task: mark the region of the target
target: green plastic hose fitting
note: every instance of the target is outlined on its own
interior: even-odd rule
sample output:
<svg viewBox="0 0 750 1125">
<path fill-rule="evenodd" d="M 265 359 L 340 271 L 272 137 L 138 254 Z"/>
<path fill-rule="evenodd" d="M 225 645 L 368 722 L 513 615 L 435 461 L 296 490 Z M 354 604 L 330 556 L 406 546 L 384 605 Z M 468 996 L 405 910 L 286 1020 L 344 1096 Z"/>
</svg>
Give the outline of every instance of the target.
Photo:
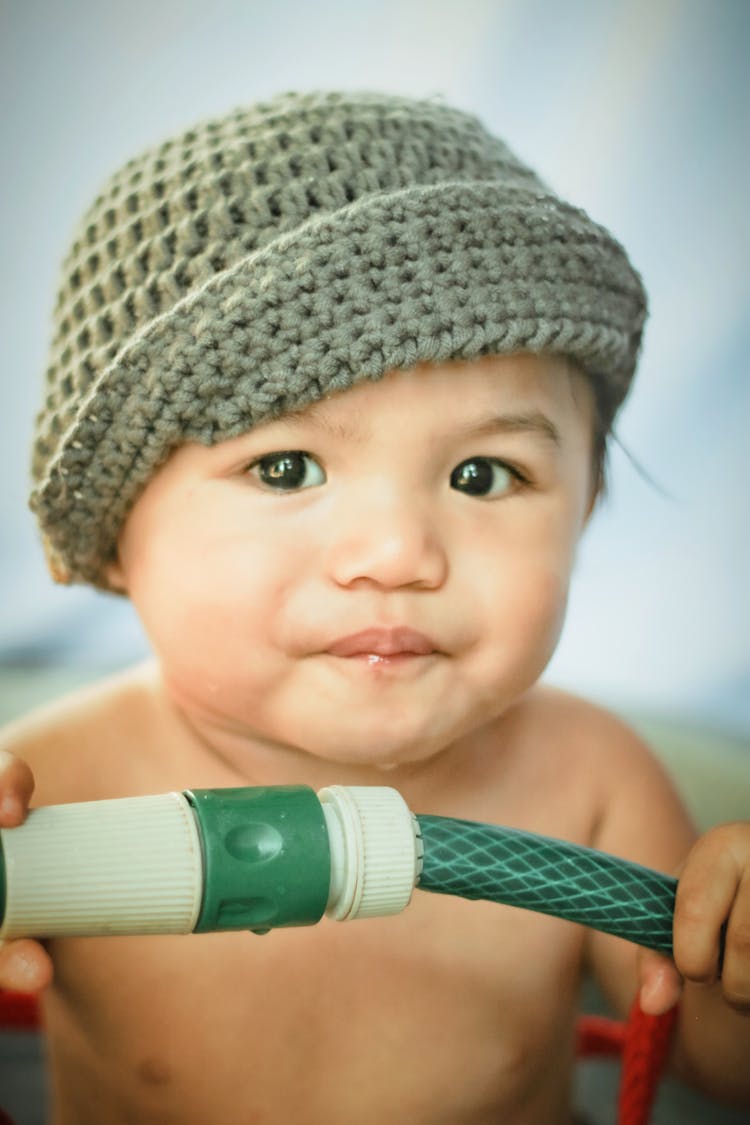
<svg viewBox="0 0 750 1125">
<path fill-rule="evenodd" d="M 189 791 L 184 794 L 196 817 L 202 846 L 203 888 L 200 912 L 193 931 L 199 932 L 244 928 L 264 932 L 273 927 L 310 925 L 318 921 L 325 911 L 330 887 L 330 848 L 323 809 L 313 790 L 302 786 Z"/>
</svg>

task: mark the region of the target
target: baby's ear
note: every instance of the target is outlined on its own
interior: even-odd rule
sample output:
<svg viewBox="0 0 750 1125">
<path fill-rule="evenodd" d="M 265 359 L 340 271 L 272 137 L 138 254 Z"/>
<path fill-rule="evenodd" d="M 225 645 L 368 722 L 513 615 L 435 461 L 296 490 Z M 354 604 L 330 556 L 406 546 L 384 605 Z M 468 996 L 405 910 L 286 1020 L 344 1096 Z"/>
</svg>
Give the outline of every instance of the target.
<svg viewBox="0 0 750 1125">
<path fill-rule="evenodd" d="M 593 485 L 591 491 L 587 506 L 585 510 L 582 530 L 586 528 L 594 513 L 597 509 L 603 497 L 604 488 L 600 482 Z"/>
<path fill-rule="evenodd" d="M 49 572 L 54 582 L 61 585 L 69 585 L 71 582 L 71 577 L 69 569 L 57 553 L 47 538 L 43 536 L 42 543 Z"/>
<path fill-rule="evenodd" d="M 128 593 L 127 583 L 123 567 L 118 557 L 117 557 L 104 566 L 103 574 L 109 587 L 114 591 L 124 593 Z"/>
</svg>

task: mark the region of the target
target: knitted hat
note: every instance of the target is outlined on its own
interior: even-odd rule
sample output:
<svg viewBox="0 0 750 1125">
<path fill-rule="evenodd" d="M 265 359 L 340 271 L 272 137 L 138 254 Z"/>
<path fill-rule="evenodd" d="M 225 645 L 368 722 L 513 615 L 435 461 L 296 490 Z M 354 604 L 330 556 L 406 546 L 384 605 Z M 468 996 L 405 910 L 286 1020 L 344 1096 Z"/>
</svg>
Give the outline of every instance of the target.
<svg viewBox="0 0 750 1125">
<path fill-rule="evenodd" d="M 568 355 L 594 380 L 606 381 L 615 408 L 622 402 L 634 371 L 645 312 L 645 293 L 622 248 L 607 232 L 557 197 L 474 118 L 440 103 L 384 95 L 323 93 L 284 96 L 203 124 L 131 161 L 113 177 L 86 215 L 64 266 L 44 405 L 37 419 L 31 504 L 41 525 L 54 577 L 107 587 L 103 569 L 114 556 L 119 530 L 136 496 L 171 450 L 186 440 L 212 444 L 358 383 L 413 364 L 527 350 Z"/>
</svg>

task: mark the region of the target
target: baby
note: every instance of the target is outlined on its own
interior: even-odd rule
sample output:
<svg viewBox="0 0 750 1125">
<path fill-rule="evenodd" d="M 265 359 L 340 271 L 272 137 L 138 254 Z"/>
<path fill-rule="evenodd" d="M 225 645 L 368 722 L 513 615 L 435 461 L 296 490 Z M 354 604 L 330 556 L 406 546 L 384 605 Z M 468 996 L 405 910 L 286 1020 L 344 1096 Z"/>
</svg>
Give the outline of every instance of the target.
<svg viewBox="0 0 750 1125">
<path fill-rule="evenodd" d="M 672 1068 L 715 1098 L 746 1104 L 750 1093 L 750 824 L 722 825 L 698 840 L 666 776 L 638 738 L 609 713 L 538 683 L 559 638 L 577 546 L 602 487 L 606 438 L 633 376 L 645 313 L 643 287 L 620 246 L 582 212 L 562 202 L 473 118 L 441 104 L 389 96 L 288 95 L 207 123 L 125 165 L 89 211 L 67 261 L 45 401 L 38 419 L 32 500 L 56 580 L 87 583 L 130 597 L 153 646 L 154 660 L 43 709 L 6 730 L 0 777 L 0 824 L 20 824 L 30 800 L 46 804 L 207 787 L 282 784 L 392 785 L 414 810 L 508 825 L 576 841 L 681 875 L 674 932 L 675 963 L 616 938 L 518 909 L 422 894 L 399 916 L 271 933 L 8 941 L 0 952 L 0 985 L 43 992 L 56 1125 L 243 1122 L 559 1125 L 570 1122 L 573 1033 L 581 975 L 590 968 L 621 1013 L 637 995 L 650 1014 L 680 1005 Z"/>
</svg>

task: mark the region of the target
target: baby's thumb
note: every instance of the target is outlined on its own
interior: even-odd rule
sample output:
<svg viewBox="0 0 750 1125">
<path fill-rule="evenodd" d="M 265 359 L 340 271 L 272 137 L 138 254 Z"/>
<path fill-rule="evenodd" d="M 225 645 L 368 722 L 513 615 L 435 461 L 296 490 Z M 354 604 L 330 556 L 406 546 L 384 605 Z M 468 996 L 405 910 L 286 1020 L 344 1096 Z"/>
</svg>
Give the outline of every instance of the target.
<svg viewBox="0 0 750 1125">
<path fill-rule="evenodd" d="M 53 971 L 51 959 L 45 948 L 38 942 L 28 939 L 20 939 L 11 941 L 0 941 L 0 989 L 24 992 L 34 992 L 41 991 L 49 985 L 52 979 Z"/>
<path fill-rule="evenodd" d="M 0 827 L 14 827 L 22 823 L 26 815 L 30 798 L 34 789 L 34 780 L 32 772 L 28 765 L 5 750 L 0 750 Z"/>
<path fill-rule="evenodd" d="M 658 1016 L 672 1009 L 679 1000 L 682 989 L 682 979 L 672 960 L 666 956 L 651 950 L 641 948 L 638 952 L 637 970 L 639 989 L 639 1003 L 643 1012 L 650 1015 Z"/>
</svg>

